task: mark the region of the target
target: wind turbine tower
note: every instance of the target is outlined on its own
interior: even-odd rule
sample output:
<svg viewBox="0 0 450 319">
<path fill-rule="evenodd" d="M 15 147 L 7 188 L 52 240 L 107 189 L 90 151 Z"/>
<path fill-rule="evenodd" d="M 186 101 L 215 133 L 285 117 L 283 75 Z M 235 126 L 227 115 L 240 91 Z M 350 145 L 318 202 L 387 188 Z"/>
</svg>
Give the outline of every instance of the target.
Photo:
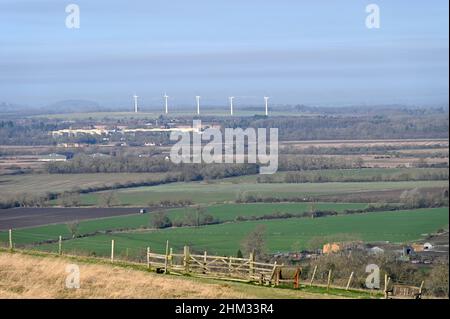
<svg viewBox="0 0 450 319">
<path fill-rule="evenodd" d="M 265 115 L 268 116 L 268 103 L 269 97 L 264 96 L 266 97 L 264 97 L 265 103 Z"/>
<path fill-rule="evenodd" d="M 168 97 L 169 97 L 165 92 L 164 96 L 165 102 L 165 114 L 168 114 Z"/>
<path fill-rule="evenodd" d="M 133 97 L 134 99 L 134 112 L 137 113 L 138 113 L 138 97 L 135 93 Z"/>
<path fill-rule="evenodd" d="M 234 97 L 232 95 L 230 98 L 229 96 L 230 108 L 230 115 L 233 115 L 233 101 Z"/>
<path fill-rule="evenodd" d="M 200 96 L 196 96 L 197 108 L 197 114 L 200 115 Z"/>
</svg>

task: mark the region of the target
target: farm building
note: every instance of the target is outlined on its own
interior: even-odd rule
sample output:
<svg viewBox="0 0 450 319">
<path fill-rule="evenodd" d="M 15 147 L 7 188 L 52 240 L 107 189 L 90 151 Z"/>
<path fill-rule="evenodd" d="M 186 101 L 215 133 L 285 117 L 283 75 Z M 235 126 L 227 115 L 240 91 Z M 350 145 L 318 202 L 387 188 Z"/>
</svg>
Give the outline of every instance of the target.
<svg viewBox="0 0 450 319">
<path fill-rule="evenodd" d="M 419 252 L 428 251 L 433 249 L 433 245 L 431 243 L 427 242 L 428 243 L 420 244 L 416 243 L 411 245 L 415 252 Z"/>
<path fill-rule="evenodd" d="M 88 155 L 92 158 L 111 158 L 111 155 L 100 153 L 94 153 L 90 155 Z"/>
<path fill-rule="evenodd" d="M 342 249 L 342 245 L 338 243 L 328 243 L 324 245 L 322 250 L 323 254 L 335 253 L 340 251 Z"/>
<path fill-rule="evenodd" d="M 411 244 L 411 246 L 415 252 L 422 252 L 424 249 L 424 245 L 419 243 L 415 243 Z"/>
<path fill-rule="evenodd" d="M 66 161 L 67 159 L 68 158 L 64 155 L 53 153 L 50 154 L 41 156 L 38 157 L 38 161 L 47 162 L 57 162 Z"/>
<path fill-rule="evenodd" d="M 373 247 L 368 249 L 369 254 L 377 255 L 382 254 L 384 253 L 384 249 L 381 248 L 377 246 Z"/>
</svg>

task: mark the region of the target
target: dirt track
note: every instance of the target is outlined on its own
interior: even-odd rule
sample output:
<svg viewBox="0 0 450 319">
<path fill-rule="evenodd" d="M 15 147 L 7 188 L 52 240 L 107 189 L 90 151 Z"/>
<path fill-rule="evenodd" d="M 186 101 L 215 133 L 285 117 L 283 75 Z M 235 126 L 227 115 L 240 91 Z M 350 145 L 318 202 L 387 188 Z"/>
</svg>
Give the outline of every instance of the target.
<svg viewBox="0 0 450 319">
<path fill-rule="evenodd" d="M 134 207 L 130 208 L 17 208 L 0 210 L 0 230 L 14 229 L 19 228 L 36 226 L 50 224 L 66 222 L 77 220 L 93 219 L 98 218 L 124 215 L 135 214 L 139 212 L 139 208 Z"/>
</svg>

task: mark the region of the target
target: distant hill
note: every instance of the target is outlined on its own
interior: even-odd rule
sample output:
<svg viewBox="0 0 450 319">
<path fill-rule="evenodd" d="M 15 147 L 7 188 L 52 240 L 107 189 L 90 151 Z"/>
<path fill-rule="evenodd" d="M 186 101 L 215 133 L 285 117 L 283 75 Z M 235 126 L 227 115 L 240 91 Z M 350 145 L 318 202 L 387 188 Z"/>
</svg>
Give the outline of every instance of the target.
<svg viewBox="0 0 450 319">
<path fill-rule="evenodd" d="M 97 102 L 89 100 L 75 99 L 71 99 L 69 100 L 63 100 L 41 107 L 23 105 L 5 102 L 0 102 L 0 114 L 13 116 L 30 115 L 47 114 L 70 113 L 91 112 L 108 111 L 110 110 L 101 106 Z"/>
<path fill-rule="evenodd" d="M 28 107 L 23 105 L 15 104 L 4 102 L 0 102 L 0 113 L 11 113 L 20 110 L 28 109 Z"/>
<path fill-rule="evenodd" d="M 60 113 L 83 112 L 95 112 L 105 110 L 97 102 L 89 100 L 73 99 L 68 100 L 64 100 L 58 101 L 47 106 L 42 108 L 41 110 L 45 110 L 51 113 Z"/>
</svg>

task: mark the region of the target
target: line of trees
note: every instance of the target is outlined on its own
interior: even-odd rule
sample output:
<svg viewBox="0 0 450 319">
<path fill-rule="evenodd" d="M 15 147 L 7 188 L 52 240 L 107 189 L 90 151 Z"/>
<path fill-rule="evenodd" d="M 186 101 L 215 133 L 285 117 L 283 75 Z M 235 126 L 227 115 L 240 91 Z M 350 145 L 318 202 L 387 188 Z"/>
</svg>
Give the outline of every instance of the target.
<svg viewBox="0 0 450 319">
<path fill-rule="evenodd" d="M 336 146 L 311 146 L 300 148 L 294 145 L 285 145 L 281 146 L 279 152 L 283 154 L 310 155 L 363 155 L 367 154 L 376 155 L 386 155 L 386 154 L 397 157 L 407 157 L 412 155 L 416 158 L 422 155 L 417 152 L 408 153 L 406 152 L 397 152 L 400 150 L 411 150 L 426 149 L 431 151 L 424 153 L 424 156 L 431 157 L 441 157 L 448 154 L 448 153 L 432 151 L 435 149 L 440 149 L 446 147 L 447 143 L 442 145 L 438 143 L 429 145 L 416 145 L 400 144 L 394 145 L 385 144 L 369 146 L 352 146 L 348 145 Z"/>
<path fill-rule="evenodd" d="M 272 117 L 254 120 L 248 124 L 252 127 L 275 127 L 279 129 L 279 135 L 281 140 L 294 140 L 361 139 L 399 139 L 406 138 L 410 139 L 417 138 L 448 138 L 448 114 L 435 115 L 429 116 L 403 116 L 391 117 L 387 115 L 363 116 L 322 116 L 300 117 Z"/>
<path fill-rule="evenodd" d="M 197 208 L 184 214 L 183 218 L 172 219 L 168 216 L 166 212 L 162 211 L 158 211 L 153 213 L 150 225 L 154 228 L 159 228 L 157 229 L 172 227 L 198 227 L 203 225 L 207 225 L 216 224 L 220 222 L 210 214 L 206 212 L 206 210 L 198 206 Z"/>
<path fill-rule="evenodd" d="M 176 173 L 180 181 L 187 181 L 207 179 L 214 179 L 237 176 L 252 174 L 258 173 L 258 166 L 254 164 L 174 164 L 163 156 L 153 157 L 119 156 L 103 158 L 97 158 L 82 154 L 77 154 L 70 161 L 62 162 L 50 162 L 46 167 L 46 171 L 51 174 L 101 173 L 162 173 L 167 172 Z"/>
<path fill-rule="evenodd" d="M 347 174 L 344 172 L 334 172 L 331 174 L 325 171 L 303 172 L 291 172 L 285 175 L 284 179 L 280 180 L 270 176 L 260 178 L 257 182 L 270 183 L 282 182 L 289 183 L 310 183 L 333 182 L 376 182 L 383 181 L 387 182 L 398 181 L 414 181 L 437 180 L 449 180 L 448 170 L 440 169 L 438 170 L 422 170 L 407 171 L 389 174 L 374 174 L 370 175 L 356 174 Z"/>
<path fill-rule="evenodd" d="M 439 207 L 444 207 L 449 205 L 449 192 L 448 188 L 444 188 L 437 190 L 429 191 L 425 189 L 416 188 L 412 190 L 406 190 L 399 196 L 395 202 L 400 202 L 404 208 L 416 208 Z M 266 203 L 289 202 L 307 202 L 324 201 L 326 197 L 300 196 L 282 197 L 266 196 L 262 196 L 255 194 L 245 193 L 241 193 L 237 195 L 235 202 L 238 203 L 256 203 L 261 202 Z M 356 198 L 358 202 L 370 202 L 370 199 L 364 200 Z M 338 198 L 331 197 L 332 200 L 338 202 L 343 200 Z M 345 197 L 343 201 L 349 201 L 349 198 Z M 389 206 L 389 204 L 380 204 L 385 205 Z"/>
</svg>

